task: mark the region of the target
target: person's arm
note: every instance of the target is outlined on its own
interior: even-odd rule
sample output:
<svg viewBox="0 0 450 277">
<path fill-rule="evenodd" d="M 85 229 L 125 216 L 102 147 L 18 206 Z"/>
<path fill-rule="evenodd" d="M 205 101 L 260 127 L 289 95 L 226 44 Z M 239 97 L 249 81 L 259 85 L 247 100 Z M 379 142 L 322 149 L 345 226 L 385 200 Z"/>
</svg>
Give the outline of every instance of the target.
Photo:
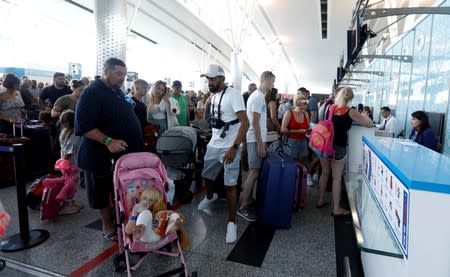
<svg viewBox="0 0 450 277">
<path fill-rule="evenodd" d="M 289 130 L 288 128 L 291 116 L 291 112 L 290 111 L 286 111 L 284 115 L 282 121 L 281 129 L 281 133 L 286 134 L 288 134 Z"/>
<path fill-rule="evenodd" d="M 99 129 L 95 128 L 95 129 L 89 131 L 84 134 L 84 136 L 90 139 L 98 142 L 105 145 L 111 153 L 117 153 L 125 151 L 128 146 L 126 142 L 122 140 L 116 139 L 111 138 L 99 130 Z"/>
<path fill-rule="evenodd" d="M 373 126 L 373 122 L 368 118 L 365 117 L 355 109 L 350 109 L 349 111 L 349 115 L 352 120 L 355 121 L 364 126 L 370 128 Z"/>
<path fill-rule="evenodd" d="M 422 145 L 430 149 L 435 150 L 436 150 L 437 142 L 437 138 L 431 128 L 429 128 L 422 133 L 423 139 L 423 143 Z"/>
<path fill-rule="evenodd" d="M 249 126 L 249 122 L 245 110 L 240 111 L 236 112 L 237 117 L 240 122 L 240 126 L 238 132 L 238 134 L 234 142 L 234 145 L 240 145 L 242 142 L 248 130 Z M 229 163 L 233 162 L 234 159 L 237 151 L 239 150 L 233 146 L 233 147 L 229 148 L 227 152 L 225 153 L 224 158 L 224 163 Z"/>
<path fill-rule="evenodd" d="M 277 130 L 278 132 L 281 128 L 281 127 L 279 123 L 277 118 L 277 114 L 276 103 L 272 101 L 270 102 L 269 103 L 269 110 L 271 122 L 273 123 Z"/>
<path fill-rule="evenodd" d="M 55 105 L 54 105 L 52 110 L 51 111 L 51 117 L 53 118 L 57 118 L 61 115 L 62 111 L 62 107 L 59 106 L 59 104 L 55 103 Z"/>
<path fill-rule="evenodd" d="M 180 114 L 180 108 L 178 103 L 179 102 L 172 98 L 168 100 L 170 101 L 169 102 L 170 106 L 169 104 L 170 109 L 173 114 L 178 115 Z"/>
</svg>

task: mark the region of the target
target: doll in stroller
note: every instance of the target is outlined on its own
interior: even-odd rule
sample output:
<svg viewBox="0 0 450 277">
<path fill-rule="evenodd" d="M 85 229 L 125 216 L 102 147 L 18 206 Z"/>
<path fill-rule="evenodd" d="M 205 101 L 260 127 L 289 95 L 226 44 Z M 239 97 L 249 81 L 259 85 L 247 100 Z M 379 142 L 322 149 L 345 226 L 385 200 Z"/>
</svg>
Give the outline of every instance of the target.
<svg viewBox="0 0 450 277">
<path fill-rule="evenodd" d="M 117 272 L 126 270 L 129 277 L 143 262 L 146 256 L 152 253 L 156 253 L 168 256 L 179 257 L 182 266 L 168 272 L 165 276 L 182 273 L 184 272 L 184 276 L 189 276 L 182 251 L 188 244 L 187 234 L 182 227 L 183 217 L 177 213 L 167 210 L 167 186 L 168 178 L 166 169 L 157 155 L 147 152 L 125 154 L 116 162 L 114 174 L 114 186 L 115 206 L 119 249 L 119 253 L 114 259 L 114 267 Z M 153 227 L 154 219 L 160 223 Z M 196 276 L 195 271 L 190 276 Z M 139 215 L 143 218 L 138 220 Z"/>
</svg>

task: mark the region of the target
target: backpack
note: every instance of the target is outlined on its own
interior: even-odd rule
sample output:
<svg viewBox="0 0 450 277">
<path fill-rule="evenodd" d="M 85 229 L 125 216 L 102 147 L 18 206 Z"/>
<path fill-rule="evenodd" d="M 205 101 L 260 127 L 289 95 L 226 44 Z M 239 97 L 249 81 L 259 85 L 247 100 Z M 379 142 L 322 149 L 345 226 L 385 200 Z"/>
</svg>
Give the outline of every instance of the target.
<svg viewBox="0 0 450 277">
<path fill-rule="evenodd" d="M 315 125 L 310 135 L 309 142 L 309 146 L 314 152 L 318 157 L 324 158 L 328 158 L 333 157 L 335 152 L 333 143 L 334 133 L 334 128 L 332 120 L 332 117 L 335 110 L 335 105 L 330 105 L 330 107 L 327 119 L 321 121 Z"/>
</svg>

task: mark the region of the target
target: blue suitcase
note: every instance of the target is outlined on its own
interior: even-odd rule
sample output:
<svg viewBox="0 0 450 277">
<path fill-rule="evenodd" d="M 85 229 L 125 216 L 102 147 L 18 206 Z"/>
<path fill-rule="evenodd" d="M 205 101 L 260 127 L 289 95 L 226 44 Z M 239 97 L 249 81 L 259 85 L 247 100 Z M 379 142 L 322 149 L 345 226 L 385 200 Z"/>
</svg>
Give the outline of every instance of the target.
<svg viewBox="0 0 450 277">
<path fill-rule="evenodd" d="M 286 154 L 269 151 L 263 163 L 260 173 L 257 189 L 257 213 L 258 219 L 263 226 L 274 228 L 290 228 L 291 224 L 292 210 L 296 191 L 298 166 L 296 162 Z"/>
</svg>

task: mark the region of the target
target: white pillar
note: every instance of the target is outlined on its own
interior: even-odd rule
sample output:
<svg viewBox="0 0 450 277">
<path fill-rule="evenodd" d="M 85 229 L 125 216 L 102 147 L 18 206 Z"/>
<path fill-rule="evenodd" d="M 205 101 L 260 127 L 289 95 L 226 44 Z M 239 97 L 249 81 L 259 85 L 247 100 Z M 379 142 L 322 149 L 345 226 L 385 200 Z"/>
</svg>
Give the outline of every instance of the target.
<svg viewBox="0 0 450 277">
<path fill-rule="evenodd" d="M 117 58 L 125 62 L 126 61 L 127 39 L 127 4 L 125 0 L 116 0 L 112 1 L 108 0 L 95 0 L 94 12 L 96 25 L 96 37 L 97 59 L 97 75 L 101 75 L 104 62 L 111 57 Z"/>
<path fill-rule="evenodd" d="M 236 90 L 241 91 L 242 79 L 243 73 L 242 75 L 243 69 L 243 64 L 242 53 L 241 55 L 239 48 L 238 50 L 234 50 L 231 55 L 231 62 L 230 66 L 231 76 L 231 83 Z"/>
</svg>

